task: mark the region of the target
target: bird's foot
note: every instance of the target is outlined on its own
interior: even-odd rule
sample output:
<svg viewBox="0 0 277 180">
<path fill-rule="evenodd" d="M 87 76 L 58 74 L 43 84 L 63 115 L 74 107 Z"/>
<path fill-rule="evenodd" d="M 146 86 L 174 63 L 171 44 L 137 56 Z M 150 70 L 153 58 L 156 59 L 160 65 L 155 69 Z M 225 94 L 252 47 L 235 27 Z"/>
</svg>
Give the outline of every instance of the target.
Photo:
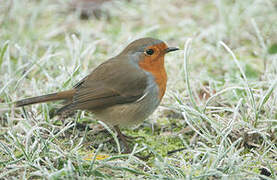
<svg viewBox="0 0 277 180">
<path fill-rule="evenodd" d="M 131 142 L 136 139 L 140 139 L 138 138 L 144 139 L 144 137 L 142 136 L 129 136 L 122 133 L 122 134 L 127 141 Z"/>
</svg>

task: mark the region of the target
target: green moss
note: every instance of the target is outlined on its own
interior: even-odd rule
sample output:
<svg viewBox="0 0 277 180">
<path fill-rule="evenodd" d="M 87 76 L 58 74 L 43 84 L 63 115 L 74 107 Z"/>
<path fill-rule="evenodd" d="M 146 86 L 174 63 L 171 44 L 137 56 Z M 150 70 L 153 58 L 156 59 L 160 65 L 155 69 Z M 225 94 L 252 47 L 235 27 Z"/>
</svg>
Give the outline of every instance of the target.
<svg viewBox="0 0 277 180">
<path fill-rule="evenodd" d="M 270 54 L 276 54 L 277 52 L 277 44 L 273 44 L 269 47 L 268 52 Z"/>
</svg>

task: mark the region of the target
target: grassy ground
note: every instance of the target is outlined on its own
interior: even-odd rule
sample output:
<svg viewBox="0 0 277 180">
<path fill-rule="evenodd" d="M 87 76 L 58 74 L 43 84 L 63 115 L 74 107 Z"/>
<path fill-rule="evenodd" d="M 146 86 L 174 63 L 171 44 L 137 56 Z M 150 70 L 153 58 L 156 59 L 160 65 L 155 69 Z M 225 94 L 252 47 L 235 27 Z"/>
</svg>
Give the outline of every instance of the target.
<svg viewBox="0 0 277 180">
<path fill-rule="evenodd" d="M 136 178 L 171 179 L 260 179 L 277 179 L 277 105 L 277 2 L 273 0 L 254 0 L 232 1 L 228 0 L 184 1 L 178 0 L 144 1 L 140 0 L 122 1 L 114 1 L 104 6 L 100 18 L 93 17 L 88 20 L 80 20 L 78 11 L 69 10 L 68 2 L 40 0 L 35 1 L 21 0 L 0 2 L 0 159 L 0 179 L 21 178 L 69 179 L 91 177 L 132 179 Z M 132 40 L 147 36 L 155 37 L 166 41 L 170 45 L 180 47 L 184 50 L 166 56 L 166 66 L 169 79 L 167 92 L 160 107 L 149 119 L 139 126 L 132 129 L 125 129 L 124 133 L 135 136 L 141 136 L 145 138 L 135 140 L 133 154 L 123 155 L 118 153 L 118 145 L 108 140 L 111 136 L 107 133 L 95 133 L 96 130 L 81 129 L 75 126 L 76 121 L 96 128 L 99 124 L 90 113 L 79 112 L 73 117 L 66 119 L 67 124 L 61 122 L 58 117 L 50 118 L 56 108 L 61 106 L 60 102 L 36 105 L 24 108 L 15 108 L 12 102 L 22 98 L 68 89 L 104 60 L 117 54 Z M 145 162 L 132 155 L 140 150 L 142 155 L 152 154 L 150 158 Z"/>
</svg>

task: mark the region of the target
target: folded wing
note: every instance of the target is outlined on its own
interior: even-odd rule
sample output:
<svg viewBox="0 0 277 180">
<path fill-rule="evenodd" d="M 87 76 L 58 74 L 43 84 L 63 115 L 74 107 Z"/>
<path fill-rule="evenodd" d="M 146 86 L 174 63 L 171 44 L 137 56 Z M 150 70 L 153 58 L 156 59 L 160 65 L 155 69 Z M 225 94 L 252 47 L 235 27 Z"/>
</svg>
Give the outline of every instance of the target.
<svg viewBox="0 0 277 180">
<path fill-rule="evenodd" d="M 127 57 L 123 61 L 116 58 L 110 60 L 105 62 L 98 67 L 89 75 L 82 80 L 74 86 L 76 92 L 71 102 L 65 106 L 58 110 L 58 113 L 62 113 L 66 111 L 71 111 L 79 109 L 86 110 L 96 110 L 99 108 L 105 108 L 119 104 L 131 103 L 139 99 L 143 95 L 147 85 L 147 77 L 145 73 L 137 68 L 135 65 L 128 61 Z"/>
</svg>

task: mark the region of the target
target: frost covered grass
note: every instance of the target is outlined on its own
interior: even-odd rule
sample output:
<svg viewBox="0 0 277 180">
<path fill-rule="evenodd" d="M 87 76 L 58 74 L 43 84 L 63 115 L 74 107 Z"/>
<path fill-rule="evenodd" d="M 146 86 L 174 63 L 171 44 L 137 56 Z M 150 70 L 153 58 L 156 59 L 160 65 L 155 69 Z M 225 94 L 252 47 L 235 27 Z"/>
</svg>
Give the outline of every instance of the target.
<svg viewBox="0 0 277 180">
<path fill-rule="evenodd" d="M 101 15 L 80 21 L 80 12 L 71 10 L 68 3 L 63 1 L 46 1 L 14 0 L 0 2 L 0 152 L 0 179 L 20 178 L 49 179 L 66 179 L 91 177 L 132 179 L 136 178 L 163 179 L 277 179 L 277 102 L 277 3 L 273 0 L 252 0 L 236 1 L 220 0 L 194 1 L 164 0 L 158 1 L 150 0 L 112 1 L 103 5 Z M 98 132 L 99 124 L 90 113 L 80 112 L 62 122 L 59 117 L 52 118 L 54 111 L 60 106 L 61 102 L 34 105 L 23 108 L 14 108 L 13 100 L 69 89 L 95 67 L 105 60 L 117 54 L 132 40 L 147 36 L 158 38 L 173 46 L 178 46 L 183 50 L 166 56 L 166 67 L 169 78 L 166 95 L 157 111 L 146 121 L 138 127 L 123 130 L 125 134 L 144 137 L 134 141 L 132 154 L 119 154 L 120 145 L 112 129 L 108 133 Z M 138 153 L 142 155 L 152 155 L 145 162 L 133 155 Z M 75 122 L 90 125 L 80 129 Z"/>
</svg>

